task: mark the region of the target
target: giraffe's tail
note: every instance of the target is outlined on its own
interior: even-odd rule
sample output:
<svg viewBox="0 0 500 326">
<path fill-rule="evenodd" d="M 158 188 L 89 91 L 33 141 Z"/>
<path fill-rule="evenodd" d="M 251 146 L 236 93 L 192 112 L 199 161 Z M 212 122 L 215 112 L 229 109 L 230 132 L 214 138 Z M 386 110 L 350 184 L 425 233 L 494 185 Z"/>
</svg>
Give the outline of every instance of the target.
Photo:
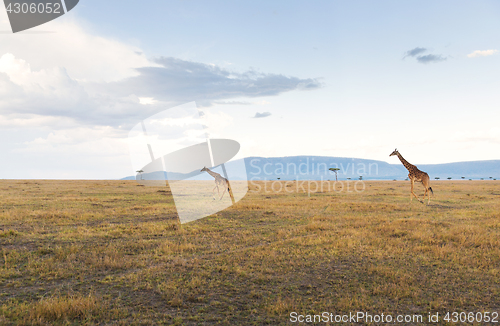
<svg viewBox="0 0 500 326">
<path fill-rule="evenodd" d="M 433 187 L 429 187 L 429 191 L 430 190 L 432 194 L 434 194 L 432 188 Z"/>
</svg>

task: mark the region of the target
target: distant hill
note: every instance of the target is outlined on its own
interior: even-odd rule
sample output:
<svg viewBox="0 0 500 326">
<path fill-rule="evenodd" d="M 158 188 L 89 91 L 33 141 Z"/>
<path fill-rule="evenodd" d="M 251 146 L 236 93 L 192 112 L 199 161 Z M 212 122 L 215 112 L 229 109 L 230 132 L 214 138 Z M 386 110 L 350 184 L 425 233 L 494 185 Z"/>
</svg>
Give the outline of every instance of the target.
<svg viewBox="0 0 500 326">
<path fill-rule="evenodd" d="M 401 174 L 401 170 L 394 166 L 382 161 L 352 158 L 313 156 L 293 156 L 289 157 L 280 157 L 274 158 L 254 157 L 244 158 L 247 169 L 247 178 L 257 180 L 275 180 L 279 178 L 283 180 L 293 180 L 297 179 L 302 180 L 335 180 L 335 173 L 330 171 L 329 168 L 339 168 L 337 175 L 339 179 L 358 178 L 362 175 L 364 179 L 386 179 L 393 178 Z"/>
<path fill-rule="evenodd" d="M 478 179 L 482 178 L 487 179 L 490 177 L 500 179 L 500 160 L 489 160 L 485 161 L 479 161 L 461 162 L 441 164 L 422 165 L 417 167 L 421 170 L 427 172 L 432 178 L 439 177 L 442 179 L 446 179 L 447 177 L 451 177 L 454 179 L 459 179 L 464 176 L 467 179 Z"/>
<path fill-rule="evenodd" d="M 401 180 L 406 178 L 408 173 L 402 164 L 392 164 L 382 161 L 355 158 L 312 156 L 291 156 L 289 157 L 250 157 L 234 161 L 228 162 L 226 166 L 232 180 L 275 180 L 279 178 L 283 180 L 335 180 L 335 174 L 327 169 L 332 168 L 338 168 L 337 174 L 340 181 L 348 178 L 357 179 L 362 176 L 364 180 L 389 180 L 396 179 Z M 443 180 L 447 178 L 458 179 L 464 177 L 468 179 L 493 178 L 500 179 L 500 160 L 491 160 L 487 161 L 477 161 L 440 164 L 416 164 L 419 169 L 428 173 L 431 179 L 438 177 Z M 199 171 L 193 171 L 185 175 L 175 174 L 176 178 L 181 179 L 188 177 L 199 180 L 208 180 L 212 178 L 205 173 L 199 173 Z M 156 172 L 148 174 L 143 173 L 141 177 L 146 180 L 166 179 L 166 172 Z M 134 175 L 121 180 L 135 180 Z M 246 172 L 241 163 L 243 159 Z"/>
</svg>

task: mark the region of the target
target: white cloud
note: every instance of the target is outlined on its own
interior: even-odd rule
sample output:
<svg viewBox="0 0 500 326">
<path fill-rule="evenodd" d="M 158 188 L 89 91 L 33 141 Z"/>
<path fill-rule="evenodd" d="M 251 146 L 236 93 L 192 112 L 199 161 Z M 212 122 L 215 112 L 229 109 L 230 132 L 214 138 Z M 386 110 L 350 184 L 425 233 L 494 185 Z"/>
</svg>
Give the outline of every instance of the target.
<svg viewBox="0 0 500 326">
<path fill-rule="evenodd" d="M 151 97 L 138 97 L 140 104 L 145 105 L 151 105 L 157 103 L 158 101 Z"/>
<path fill-rule="evenodd" d="M 22 134 L 23 138 L 7 138 L 0 150 L 11 154 L 7 164 L 19 170 L 18 177 L 88 177 L 92 175 L 112 176 L 108 173 L 126 175 L 129 163 L 128 146 L 124 143 L 128 127 L 160 111 L 178 104 L 196 100 L 199 104 L 209 106 L 217 100 L 229 104 L 238 104 L 227 99 L 246 99 L 253 97 L 274 96 L 294 90 L 307 90 L 322 87 L 318 79 L 304 79 L 276 74 L 258 73 L 252 70 L 241 73 L 230 71 L 219 66 L 170 58 L 148 60 L 140 48 L 96 35 L 86 30 L 81 22 L 65 17 L 43 25 L 43 29 L 54 33 L 32 33 L 0 34 L 0 127 L 6 136 Z M 208 129 L 197 129 L 183 135 L 185 141 L 191 141 L 210 131 L 215 138 L 216 133 L 232 124 L 232 116 L 220 112 L 207 111 L 203 119 Z M 0 30 L 10 30 L 4 11 L 0 10 Z M 168 132 L 176 132 L 175 124 L 167 126 Z M 263 100 L 259 105 L 267 105 Z"/>
<path fill-rule="evenodd" d="M 449 136 L 449 141 L 460 143 L 472 142 L 477 143 L 482 142 L 494 144 L 500 144 L 500 128 L 491 128 L 487 129 L 477 130 L 472 131 L 468 130 L 469 131 L 458 131 L 453 134 Z"/>
<path fill-rule="evenodd" d="M 33 69 L 31 63 L 10 53 L 5 53 L 0 58 L 0 114 L 6 115 L 25 114 L 28 118 L 33 115 L 38 116 L 67 117 L 88 125 L 109 125 L 116 126 L 131 125 L 163 109 L 189 101 L 196 100 L 199 106 L 210 106 L 215 99 L 241 98 L 263 96 L 274 96 L 297 89 L 313 89 L 321 86 L 316 79 L 303 79 L 278 75 L 249 72 L 239 74 L 237 79 L 228 79 L 229 72 L 220 68 L 171 58 L 162 60 L 168 62 L 169 66 L 142 68 L 138 69 L 140 76 L 130 77 L 118 82 L 109 83 L 93 82 L 84 82 L 74 79 L 64 67 L 56 67 Z M 259 105 L 270 104 L 266 101 L 260 101 Z"/>
<path fill-rule="evenodd" d="M 221 111 L 217 111 L 208 109 L 206 109 L 201 117 L 201 119 L 206 128 L 204 131 L 211 137 L 215 138 L 220 136 L 224 131 L 224 129 L 231 125 L 233 122 L 233 118 L 229 115 Z"/>
<path fill-rule="evenodd" d="M 75 15 L 55 20 L 43 25 L 43 30 L 55 31 L 49 34 L 37 34 L 27 33 L 5 34 L 0 35 L 0 56 L 6 53 L 12 53 L 15 57 L 22 58 L 31 64 L 34 70 L 38 70 L 59 67 L 64 67 L 71 76 L 77 80 L 110 82 L 139 74 L 134 69 L 138 67 L 158 66 L 146 58 L 141 49 L 112 39 L 94 35 L 85 30 L 82 23 L 75 20 Z M 10 30 L 10 26 L 7 20 L 7 15 L 4 10 L 0 10 L 0 30 Z"/>
<path fill-rule="evenodd" d="M 3 129 L 35 128 L 49 126 L 55 129 L 63 129 L 78 126 L 72 118 L 61 117 L 43 116 L 31 114 L 13 114 L 11 115 L 0 115 L 0 127 Z"/>
<path fill-rule="evenodd" d="M 484 56 L 488 56 L 496 54 L 499 51 L 497 50 L 492 49 L 488 50 L 477 50 L 467 55 L 467 57 L 471 58 Z"/>
<path fill-rule="evenodd" d="M 31 141 L 24 142 L 25 146 L 14 151 L 20 153 L 39 153 L 69 155 L 84 156 L 92 155 L 95 156 L 106 156 L 121 155 L 127 152 L 127 148 L 123 137 L 123 133 L 111 127 L 105 127 L 100 126 L 96 127 L 79 127 L 68 129 L 56 130 L 50 131 L 46 137 L 38 137 Z"/>
<path fill-rule="evenodd" d="M 12 53 L 6 53 L 0 57 L 0 114 L 7 115 L 17 114 L 18 119 L 20 114 L 27 114 L 29 119 L 32 115 L 57 116 L 80 116 L 85 114 L 89 110 L 90 104 L 90 98 L 81 85 L 69 76 L 64 68 L 55 67 L 33 71 L 29 63 L 24 60 L 16 58 Z"/>
<path fill-rule="evenodd" d="M 34 70 L 29 62 L 23 59 L 17 58 L 12 53 L 7 53 L 0 56 L 0 115 L 2 115 L 1 124 L 7 124 L 6 120 L 14 119 L 17 125 L 29 125 L 33 126 L 39 123 L 60 123 L 62 119 L 42 119 L 41 117 L 67 118 L 79 123 L 94 125 L 109 125 L 118 126 L 130 120 L 137 121 L 137 115 L 151 112 L 156 109 L 154 105 L 158 102 L 153 99 L 142 99 L 133 94 L 122 96 L 117 96 L 111 93 L 97 94 L 88 93 L 85 83 L 73 79 L 63 67 L 56 67 Z M 147 110 L 140 104 L 149 104 Z M 35 118 L 32 122 L 20 121 Z"/>
<path fill-rule="evenodd" d="M 13 172 L 8 174 L 8 178 L 44 178 L 83 179 L 106 178 L 121 178 L 131 174 L 129 153 L 124 135 L 118 130 L 111 127 L 85 127 L 77 126 L 73 128 L 46 131 L 43 136 L 36 136 L 33 140 L 25 141 L 8 151 L 8 160 L 4 161 L 5 166 L 10 166 Z M 42 129 L 50 129 L 48 128 L 30 129 L 30 133 L 37 129 L 40 134 Z"/>
</svg>

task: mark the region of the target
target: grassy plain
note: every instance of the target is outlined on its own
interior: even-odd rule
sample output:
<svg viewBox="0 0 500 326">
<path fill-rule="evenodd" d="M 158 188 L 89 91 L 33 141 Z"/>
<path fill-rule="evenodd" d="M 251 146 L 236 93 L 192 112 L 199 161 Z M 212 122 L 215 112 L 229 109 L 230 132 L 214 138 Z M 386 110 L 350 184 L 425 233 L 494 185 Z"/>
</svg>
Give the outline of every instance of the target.
<svg viewBox="0 0 500 326">
<path fill-rule="evenodd" d="M 264 192 L 264 183 L 251 185 L 249 193 L 237 204 L 217 214 L 181 226 L 177 221 L 173 199 L 167 187 L 143 187 L 132 181 L 42 181 L 2 180 L 0 186 L 0 325 L 290 325 L 289 314 L 293 311 L 303 314 L 365 312 L 376 314 L 422 314 L 452 311 L 500 311 L 500 181 L 433 181 L 434 194 L 429 206 L 409 200 L 409 181 L 366 181 L 364 192 L 330 191 L 308 194 L 289 182 L 278 192 Z M 417 191 L 422 195 L 423 190 L 420 184 Z"/>
</svg>

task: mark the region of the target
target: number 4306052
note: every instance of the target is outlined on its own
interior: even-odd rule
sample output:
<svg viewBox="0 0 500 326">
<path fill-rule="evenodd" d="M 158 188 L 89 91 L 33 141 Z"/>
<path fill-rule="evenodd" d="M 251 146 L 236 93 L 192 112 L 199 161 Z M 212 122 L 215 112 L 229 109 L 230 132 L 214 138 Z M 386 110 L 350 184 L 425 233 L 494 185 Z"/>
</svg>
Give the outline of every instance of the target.
<svg viewBox="0 0 500 326">
<path fill-rule="evenodd" d="M 464 312 L 459 313 L 455 312 L 452 313 L 448 312 L 443 319 L 445 321 L 455 323 L 459 322 L 463 323 L 468 322 L 472 323 L 477 322 L 479 323 L 483 322 L 490 323 L 499 323 L 499 316 L 498 312 L 479 312 L 475 313 L 471 312 L 468 313 Z"/>
<path fill-rule="evenodd" d="M 37 3 L 39 4 L 33 3 L 30 4 L 26 3 L 9 3 L 6 9 L 9 14 L 12 13 L 18 14 L 19 13 L 46 13 L 51 14 L 49 13 L 61 14 L 61 3 Z"/>
</svg>

